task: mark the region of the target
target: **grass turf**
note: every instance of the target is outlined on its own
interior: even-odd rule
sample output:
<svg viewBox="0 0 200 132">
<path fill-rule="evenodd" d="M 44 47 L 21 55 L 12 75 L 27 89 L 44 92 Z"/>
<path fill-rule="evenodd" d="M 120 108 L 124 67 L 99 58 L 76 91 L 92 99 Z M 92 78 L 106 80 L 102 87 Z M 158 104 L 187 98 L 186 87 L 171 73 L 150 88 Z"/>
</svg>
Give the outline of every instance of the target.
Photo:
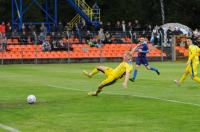
<svg viewBox="0 0 200 132">
<path fill-rule="evenodd" d="M 163 63 L 151 63 L 160 70 L 161 74 L 160 76 L 150 71 L 146 71 L 143 66 L 140 68 L 136 82 L 129 82 L 129 85 L 127 89 L 123 89 L 121 85 L 124 79 L 118 81 L 114 85 L 106 87 L 103 92 L 97 97 L 93 97 L 87 96 L 87 92 L 91 91 L 95 91 L 97 86 L 104 78 L 104 74 L 99 74 L 93 78 L 89 79 L 82 75 L 82 69 L 90 70 L 98 64 L 77 64 L 27 65 L 8 65 L 0 66 L 0 124 L 4 124 L 22 131 L 39 131 L 43 132 L 66 131 L 75 132 L 79 131 L 88 132 L 108 132 L 134 131 L 141 132 L 174 132 L 178 131 L 185 132 L 191 131 L 191 132 L 200 130 L 200 88 L 198 84 L 189 79 L 186 80 L 183 85 L 179 87 L 174 84 L 173 80 L 176 78 L 181 76 L 184 70 L 185 63 L 173 63 L 167 62 Z M 26 97 L 31 94 L 34 94 L 37 98 L 37 103 L 33 105 L 26 104 Z M 118 63 L 107 63 L 103 65 L 113 67 L 117 66 Z M 4 129 L 0 128 L 0 131 L 5 131 Z"/>
</svg>

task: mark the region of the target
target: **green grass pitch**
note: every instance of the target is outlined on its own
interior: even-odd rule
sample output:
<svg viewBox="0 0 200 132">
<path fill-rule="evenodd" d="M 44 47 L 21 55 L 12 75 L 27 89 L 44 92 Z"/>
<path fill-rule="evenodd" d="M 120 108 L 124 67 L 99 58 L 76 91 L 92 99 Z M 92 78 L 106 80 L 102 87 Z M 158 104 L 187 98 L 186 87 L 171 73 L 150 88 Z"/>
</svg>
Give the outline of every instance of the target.
<svg viewBox="0 0 200 132">
<path fill-rule="evenodd" d="M 181 62 L 173 63 L 168 62 L 162 63 L 159 62 L 151 64 L 159 69 L 162 74 L 158 77 L 156 73 L 147 70 L 141 65 L 136 82 L 129 82 L 128 89 L 123 89 L 122 86 L 123 79 L 117 81 L 114 85 L 106 87 L 103 92 L 97 97 L 86 96 L 89 91 L 94 91 L 100 82 L 104 79 L 104 75 L 101 73 L 90 79 L 87 78 L 82 75 L 82 70 L 91 70 L 93 67 L 99 65 L 94 63 L 80 64 L 61 64 L 39 65 L 5 65 L 0 67 L 0 131 L 7 131 L 1 125 L 5 125 L 14 128 L 23 132 L 123 132 L 187 132 L 189 131 L 194 132 L 200 130 L 200 85 L 188 78 L 180 88 L 174 84 L 173 80 L 180 77 L 184 71 L 185 64 Z M 31 94 L 34 94 L 37 98 L 37 103 L 33 105 L 27 104 L 26 97 Z M 118 65 L 118 63 L 105 63 L 106 66 L 114 67 Z"/>
</svg>

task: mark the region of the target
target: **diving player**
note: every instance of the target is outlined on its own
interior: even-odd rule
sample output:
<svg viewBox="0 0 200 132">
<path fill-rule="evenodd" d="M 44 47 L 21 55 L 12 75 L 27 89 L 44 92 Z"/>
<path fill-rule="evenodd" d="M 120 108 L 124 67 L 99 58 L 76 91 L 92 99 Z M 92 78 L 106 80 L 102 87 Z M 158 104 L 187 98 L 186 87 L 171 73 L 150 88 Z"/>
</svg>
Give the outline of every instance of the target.
<svg viewBox="0 0 200 132">
<path fill-rule="evenodd" d="M 132 55 L 135 50 L 138 47 L 134 47 L 131 51 L 126 52 L 123 56 L 123 62 L 122 62 L 114 69 L 113 69 L 109 67 L 103 66 L 99 66 L 95 68 L 89 73 L 87 71 L 83 71 L 84 75 L 88 76 L 86 77 L 91 77 L 98 73 L 99 73 L 99 71 L 105 74 L 107 78 L 100 83 L 96 92 L 92 92 L 88 93 L 88 95 L 95 96 L 97 96 L 102 90 L 105 86 L 108 86 L 114 83 L 120 78 L 122 78 L 125 74 L 125 79 L 123 83 L 123 87 L 126 88 L 127 88 L 129 77 L 130 74 L 133 68 L 132 61 Z"/>
</svg>

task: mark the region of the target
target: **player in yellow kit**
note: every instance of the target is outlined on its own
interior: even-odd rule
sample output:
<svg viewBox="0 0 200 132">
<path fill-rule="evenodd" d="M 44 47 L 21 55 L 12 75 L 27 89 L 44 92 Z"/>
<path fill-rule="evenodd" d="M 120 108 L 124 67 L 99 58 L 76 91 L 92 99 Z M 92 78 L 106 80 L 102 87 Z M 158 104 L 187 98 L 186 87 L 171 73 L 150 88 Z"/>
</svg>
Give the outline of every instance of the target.
<svg viewBox="0 0 200 132">
<path fill-rule="evenodd" d="M 189 47 L 188 51 L 189 53 L 188 60 L 186 64 L 186 67 L 185 72 L 182 76 L 180 80 L 175 80 L 175 82 L 179 85 L 184 81 L 189 74 L 190 74 L 191 78 L 195 81 L 199 83 L 200 83 L 200 78 L 198 77 L 197 76 L 197 67 L 199 63 L 199 58 L 200 48 L 197 46 L 193 44 L 191 39 L 187 39 L 187 44 Z"/>
<path fill-rule="evenodd" d="M 131 72 L 133 68 L 132 61 L 132 53 L 135 51 L 136 47 L 130 51 L 126 52 L 123 57 L 123 62 L 122 62 L 114 69 L 109 67 L 103 66 L 98 66 L 91 71 L 93 72 L 88 73 L 87 71 L 83 71 L 84 75 L 88 76 L 86 77 L 91 77 L 96 74 L 100 71 L 105 74 L 107 78 L 100 83 L 96 92 L 92 92 L 88 93 L 88 95 L 95 96 L 97 96 L 102 90 L 105 86 L 108 86 L 114 83 L 120 78 L 122 78 L 125 74 L 125 79 L 123 83 L 123 87 L 126 88 L 128 83 L 130 72 Z"/>
</svg>

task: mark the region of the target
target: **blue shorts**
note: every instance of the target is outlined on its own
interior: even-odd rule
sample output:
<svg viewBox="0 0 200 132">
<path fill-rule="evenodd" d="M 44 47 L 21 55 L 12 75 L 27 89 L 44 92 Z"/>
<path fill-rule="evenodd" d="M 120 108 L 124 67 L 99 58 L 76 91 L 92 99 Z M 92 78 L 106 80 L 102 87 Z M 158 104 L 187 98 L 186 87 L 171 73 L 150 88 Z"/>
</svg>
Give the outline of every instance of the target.
<svg viewBox="0 0 200 132">
<path fill-rule="evenodd" d="M 149 65 L 146 57 L 137 57 L 136 60 L 136 64 L 139 65 L 143 64 L 144 66 L 148 66 Z"/>
</svg>

